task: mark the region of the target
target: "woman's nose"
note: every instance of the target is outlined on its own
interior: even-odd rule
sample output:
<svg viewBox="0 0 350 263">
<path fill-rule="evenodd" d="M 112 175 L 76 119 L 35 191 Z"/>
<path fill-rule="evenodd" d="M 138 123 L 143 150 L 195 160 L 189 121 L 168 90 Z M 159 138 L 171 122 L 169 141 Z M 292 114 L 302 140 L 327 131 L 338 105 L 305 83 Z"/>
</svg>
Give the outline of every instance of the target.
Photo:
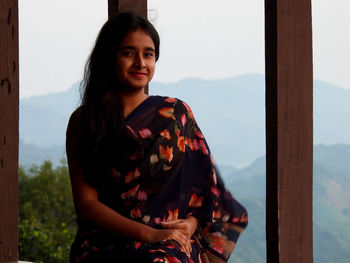
<svg viewBox="0 0 350 263">
<path fill-rule="evenodd" d="M 144 68 L 146 66 L 145 61 L 142 55 L 137 55 L 135 59 L 135 66 L 140 68 Z"/>
</svg>

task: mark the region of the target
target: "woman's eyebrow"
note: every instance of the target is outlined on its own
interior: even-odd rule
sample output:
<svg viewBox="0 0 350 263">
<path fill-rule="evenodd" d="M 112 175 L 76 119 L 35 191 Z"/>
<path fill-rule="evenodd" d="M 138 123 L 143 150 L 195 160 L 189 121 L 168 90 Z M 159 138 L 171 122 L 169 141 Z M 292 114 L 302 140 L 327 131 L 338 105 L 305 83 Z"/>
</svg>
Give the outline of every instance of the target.
<svg viewBox="0 0 350 263">
<path fill-rule="evenodd" d="M 125 47 L 121 47 L 120 50 L 130 49 L 135 50 L 136 50 L 136 47 L 134 46 L 123 46 Z"/>
<path fill-rule="evenodd" d="M 131 49 L 132 50 L 136 50 L 136 47 L 134 46 L 123 46 L 125 47 L 121 47 L 120 50 Z M 146 51 L 150 51 L 155 52 L 155 49 L 151 47 L 146 47 L 145 49 Z"/>
</svg>

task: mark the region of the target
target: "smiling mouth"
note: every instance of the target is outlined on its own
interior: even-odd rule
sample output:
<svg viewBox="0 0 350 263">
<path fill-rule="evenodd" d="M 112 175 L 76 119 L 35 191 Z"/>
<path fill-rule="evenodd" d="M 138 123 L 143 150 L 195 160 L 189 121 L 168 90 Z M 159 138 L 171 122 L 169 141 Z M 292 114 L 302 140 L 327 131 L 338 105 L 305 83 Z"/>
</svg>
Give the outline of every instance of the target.
<svg viewBox="0 0 350 263">
<path fill-rule="evenodd" d="M 138 78 L 139 78 L 143 77 L 147 75 L 147 73 L 139 72 L 130 72 L 130 74 Z"/>
</svg>

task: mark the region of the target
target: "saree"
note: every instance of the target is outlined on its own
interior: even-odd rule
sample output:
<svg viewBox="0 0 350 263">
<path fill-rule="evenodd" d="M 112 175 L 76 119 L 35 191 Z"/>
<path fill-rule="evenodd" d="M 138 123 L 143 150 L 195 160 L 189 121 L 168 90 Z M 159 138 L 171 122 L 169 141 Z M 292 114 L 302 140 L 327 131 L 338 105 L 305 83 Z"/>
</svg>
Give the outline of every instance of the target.
<svg viewBox="0 0 350 263">
<path fill-rule="evenodd" d="M 132 136 L 141 143 L 143 154 L 130 154 L 130 162 L 126 162 L 123 167 L 114 167 L 102 187 L 97 189 L 100 201 L 125 217 L 150 226 L 159 229 L 162 222 L 185 218 L 191 215 L 199 220 L 198 227 L 191 239 L 192 251 L 190 257 L 183 251 L 179 243 L 174 240 L 167 240 L 153 244 L 149 244 L 119 236 L 113 235 L 85 220 L 78 219 L 78 231 L 71 250 L 70 262 L 160 262 L 193 263 L 206 262 L 220 263 L 227 262 L 235 246 L 237 239 L 248 223 L 247 210 L 240 204 L 236 200 L 225 187 L 222 179 L 219 174 L 209 148 L 189 106 L 179 99 L 159 96 L 149 96 L 124 120 L 124 129 Z M 71 134 L 77 124 L 73 112 L 67 130 L 67 140 L 73 140 Z M 67 143 L 67 153 L 68 161 L 74 154 Z M 135 162 L 138 157 L 142 159 Z"/>
</svg>

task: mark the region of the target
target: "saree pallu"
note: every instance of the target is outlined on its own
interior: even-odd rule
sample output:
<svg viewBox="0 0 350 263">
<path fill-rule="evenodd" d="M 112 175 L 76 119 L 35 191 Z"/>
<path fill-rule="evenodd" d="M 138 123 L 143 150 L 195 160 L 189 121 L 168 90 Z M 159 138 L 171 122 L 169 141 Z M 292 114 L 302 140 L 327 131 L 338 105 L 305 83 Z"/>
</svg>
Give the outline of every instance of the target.
<svg viewBox="0 0 350 263">
<path fill-rule="evenodd" d="M 141 143 L 143 153 L 141 157 L 136 154 L 130 156 L 131 163 L 126 163 L 126 167 L 114 167 L 104 185 L 98 192 L 100 201 L 124 216 L 155 228 L 162 228 L 159 223 L 193 216 L 198 219 L 199 225 L 191 240 L 192 248 L 191 258 L 187 256 L 175 240 L 168 240 L 153 244 L 148 244 L 113 235 L 85 221 L 78 219 L 78 228 L 77 235 L 71 250 L 71 262 L 176 262 L 180 263 L 203 262 L 227 262 L 233 250 L 238 237 L 248 223 L 247 212 L 243 206 L 239 204 L 225 188 L 222 180 L 218 173 L 206 141 L 197 124 L 191 109 L 185 102 L 175 98 L 156 96 L 150 96 L 144 101 L 125 119 L 124 128 Z M 67 134 L 71 123 L 75 122 L 73 113 L 68 127 Z M 142 158 L 138 163 L 134 160 L 138 158 Z"/>
</svg>

